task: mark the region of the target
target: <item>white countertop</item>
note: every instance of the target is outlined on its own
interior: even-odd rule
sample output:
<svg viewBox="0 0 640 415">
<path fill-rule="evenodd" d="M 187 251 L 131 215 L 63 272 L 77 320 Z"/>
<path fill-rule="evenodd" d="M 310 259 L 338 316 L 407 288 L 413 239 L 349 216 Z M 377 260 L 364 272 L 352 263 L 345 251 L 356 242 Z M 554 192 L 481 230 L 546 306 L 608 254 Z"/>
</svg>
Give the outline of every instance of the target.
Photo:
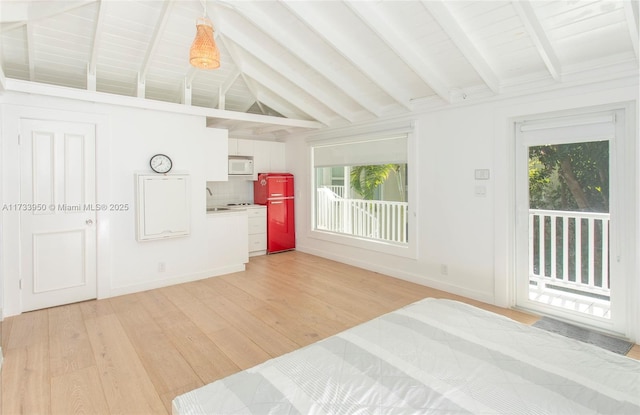
<svg viewBox="0 0 640 415">
<path fill-rule="evenodd" d="M 228 208 L 224 207 L 219 210 L 209 210 L 212 208 L 207 208 L 206 214 L 209 216 L 210 215 L 246 215 L 246 208 L 242 208 L 238 209 L 234 208 Z"/>
</svg>

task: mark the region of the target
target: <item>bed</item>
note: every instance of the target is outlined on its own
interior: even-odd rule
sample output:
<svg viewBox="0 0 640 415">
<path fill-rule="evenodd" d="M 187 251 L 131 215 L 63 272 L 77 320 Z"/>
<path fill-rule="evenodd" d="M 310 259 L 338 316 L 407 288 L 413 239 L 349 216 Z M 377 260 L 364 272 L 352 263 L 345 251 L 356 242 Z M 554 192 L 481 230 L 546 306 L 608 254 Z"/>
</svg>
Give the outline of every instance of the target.
<svg viewBox="0 0 640 415">
<path fill-rule="evenodd" d="M 640 362 L 587 344 L 516 322 L 503 316 L 450 300 L 427 298 L 313 344 L 176 397 L 173 401 L 173 415 L 218 414 L 407 414 L 433 413 L 442 414 L 526 414 L 530 413 L 571 414 L 607 413 L 612 414 L 640 414 Z"/>
</svg>

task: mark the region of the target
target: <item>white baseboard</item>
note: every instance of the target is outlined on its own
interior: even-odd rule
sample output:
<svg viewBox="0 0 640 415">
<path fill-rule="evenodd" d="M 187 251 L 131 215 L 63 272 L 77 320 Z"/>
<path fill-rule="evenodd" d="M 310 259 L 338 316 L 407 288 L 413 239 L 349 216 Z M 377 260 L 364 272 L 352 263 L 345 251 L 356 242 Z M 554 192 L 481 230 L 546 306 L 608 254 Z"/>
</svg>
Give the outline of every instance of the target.
<svg viewBox="0 0 640 415">
<path fill-rule="evenodd" d="M 245 270 L 245 264 L 238 264 L 214 269 L 193 274 L 174 277 L 166 279 L 153 281 L 140 284 L 134 284 L 110 289 L 110 297 L 112 297 L 140 292 L 164 287 L 177 284 L 195 281 L 208 278 L 236 272 L 240 272 Z"/>
<path fill-rule="evenodd" d="M 321 250 L 298 246 L 296 250 L 336 261 L 386 275 L 392 277 L 432 288 L 490 304 L 494 304 L 494 296 L 480 291 L 473 290 L 433 279 L 426 275 L 422 275 L 401 271 L 397 269 L 378 265 L 372 265 L 370 262 L 362 261 L 349 257 L 338 255 Z"/>
</svg>

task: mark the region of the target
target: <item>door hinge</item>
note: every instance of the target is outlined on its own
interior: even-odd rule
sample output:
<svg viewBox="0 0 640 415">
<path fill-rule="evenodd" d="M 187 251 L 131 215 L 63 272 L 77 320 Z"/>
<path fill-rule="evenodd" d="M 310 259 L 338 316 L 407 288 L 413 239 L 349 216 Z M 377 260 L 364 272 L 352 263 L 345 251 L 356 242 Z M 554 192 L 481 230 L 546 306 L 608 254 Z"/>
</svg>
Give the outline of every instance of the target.
<svg viewBox="0 0 640 415">
<path fill-rule="evenodd" d="M 19 282 L 19 288 L 21 291 L 22 287 L 22 279 L 20 279 Z"/>
<path fill-rule="evenodd" d="M 17 137 L 18 145 L 19 147 L 21 144 L 21 136 L 19 132 Z"/>
</svg>

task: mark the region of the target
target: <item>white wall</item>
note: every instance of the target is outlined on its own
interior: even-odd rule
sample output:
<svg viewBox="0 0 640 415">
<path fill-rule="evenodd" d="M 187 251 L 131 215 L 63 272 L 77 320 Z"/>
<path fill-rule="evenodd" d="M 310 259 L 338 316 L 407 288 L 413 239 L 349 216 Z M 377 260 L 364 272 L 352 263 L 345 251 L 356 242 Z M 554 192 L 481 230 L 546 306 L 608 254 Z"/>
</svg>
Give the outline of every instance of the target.
<svg viewBox="0 0 640 415">
<path fill-rule="evenodd" d="M 242 237 L 237 233 L 220 232 L 211 237 L 212 226 L 206 215 L 206 187 L 208 156 L 202 149 L 227 152 L 227 130 L 206 128 L 205 117 L 77 101 L 5 92 L 0 98 L 2 109 L 2 204 L 19 202 L 19 149 L 16 138 L 19 117 L 64 119 L 97 123 L 97 195 L 99 203 L 127 203 L 131 208 L 125 212 L 106 212 L 98 214 L 98 293 L 100 297 L 107 297 L 240 270 L 244 269 L 243 256 L 222 254 L 218 248 L 235 244 L 230 238 Z M 157 241 L 137 242 L 135 238 L 135 199 L 134 172 L 151 172 L 148 166 L 149 158 L 156 153 L 165 153 L 173 159 L 175 172 L 190 173 L 191 185 L 191 234 L 187 237 Z M 4 288 L 4 316 L 20 313 L 20 295 L 17 289 L 19 270 L 17 250 L 18 242 L 18 216 L 2 212 L 2 249 L 4 259 L 0 274 Z M 246 239 L 238 242 L 246 258 Z M 166 272 L 158 272 L 158 262 L 166 263 Z"/>
<path fill-rule="evenodd" d="M 415 114 L 411 119 L 416 121 L 417 135 L 416 151 L 417 165 L 417 183 L 410 183 L 410 197 L 417 198 L 417 227 L 411 235 L 419 240 L 417 259 L 405 258 L 329 242 L 314 237 L 311 231 L 310 200 L 311 185 L 309 147 L 306 140 L 313 134 L 290 137 L 287 143 L 287 167 L 296 175 L 297 215 L 297 249 L 484 301 L 504 306 L 513 306 L 512 284 L 513 266 L 512 244 L 515 203 L 513 197 L 513 145 L 509 121 L 517 117 L 622 102 L 638 102 L 638 79 L 630 78 L 606 83 L 547 92 L 539 94 L 458 106 L 447 109 Z M 631 307 L 640 301 L 639 265 L 634 264 L 630 267 L 636 280 L 633 284 L 630 299 Z M 630 311 L 631 332 L 640 333 L 640 312 L 637 307 Z M 475 181 L 473 169 L 490 169 L 491 177 L 489 181 Z M 627 140 L 631 143 L 638 140 L 637 122 Z M 475 186 L 486 186 L 486 197 L 480 197 L 475 194 Z M 637 225 L 633 223 L 635 235 L 629 243 L 637 244 Z M 447 264 L 448 275 L 441 275 L 441 264 Z M 630 201 L 638 212 L 637 198 Z M 344 131 L 336 130 L 336 135 L 343 135 Z M 379 123 L 372 131 L 380 128 Z"/>
</svg>

